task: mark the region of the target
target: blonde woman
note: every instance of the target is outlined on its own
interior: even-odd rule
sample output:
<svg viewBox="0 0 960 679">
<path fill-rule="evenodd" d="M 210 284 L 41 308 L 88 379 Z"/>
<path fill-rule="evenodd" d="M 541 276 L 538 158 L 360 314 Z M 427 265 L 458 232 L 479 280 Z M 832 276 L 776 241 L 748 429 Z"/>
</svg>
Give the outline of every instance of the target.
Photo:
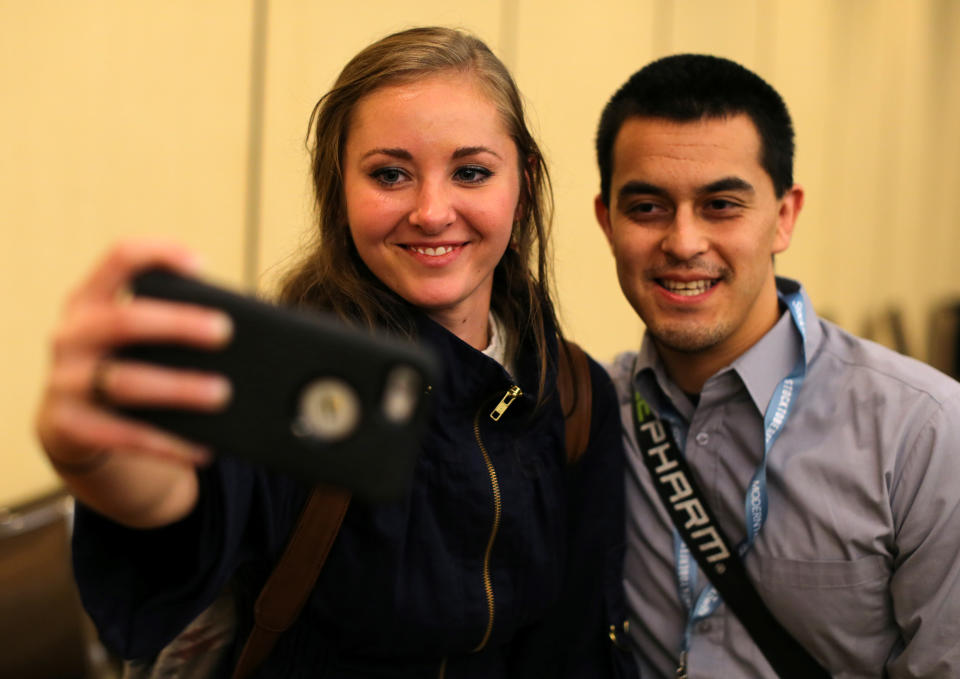
<svg viewBox="0 0 960 679">
<path fill-rule="evenodd" d="M 454 29 L 418 28 L 388 36 L 358 53 L 318 104 L 311 119 L 312 167 L 319 225 L 315 246 L 285 280 L 280 297 L 289 304 L 333 312 L 348 322 L 411 336 L 437 352 L 445 375 L 432 389 L 433 411 L 411 490 L 401 501 L 383 504 L 353 502 L 305 609 L 260 670 L 267 677 L 434 677 L 631 676 L 631 661 L 608 638 L 621 619 L 622 455 L 615 397 L 605 373 L 591 361 L 593 413 L 590 444 L 580 463 L 565 465 L 563 418 L 555 387 L 559 332 L 549 292 L 547 234 L 550 206 L 549 181 L 541 153 L 526 126 L 519 94 L 506 68 L 480 40 Z M 126 657 L 151 657 L 229 584 L 239 591 L 239 610 L 246 611 L 281 551 L 310 489 L 283 475 L 224 456 L 213 459 L 192 443 L 117 417 L 99 405 L 102 401 L 216 409 L 229 397 L 229 386 L 221 376 L 167 371 L 108 358 L 110 348 L 134 339 L 212 346 L 229 341 L 229 325 L 212 311 L 161 303 L 118 299 L 133 273 L 154 264 L 192 272 L 192 255 L 176 246 L 136 240 L 117 247 L 76 291 L 61 324 L 47 393 L 38 417 L 39 434 L 55 467 L 78 498 L 74 561 L 84 600 L 106 643 Z M 508 394 L 516 397 L 497 422 L 487 416 Z"/>
</svg>

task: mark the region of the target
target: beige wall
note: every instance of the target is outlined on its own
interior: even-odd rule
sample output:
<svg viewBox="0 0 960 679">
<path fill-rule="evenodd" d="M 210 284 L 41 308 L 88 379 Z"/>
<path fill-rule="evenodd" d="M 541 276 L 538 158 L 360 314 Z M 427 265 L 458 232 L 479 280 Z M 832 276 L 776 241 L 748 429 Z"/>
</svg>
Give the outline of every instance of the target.
<svg viewBox="0 0 960 679">
<path fill-rule="evenodd" d="M 64 295 L 107 244 L 123 234 L 156 233 L 188 242 L 206 256 L 211 274 L 227 283 L 268 285 L 311 221 L 303 139 L 310 109 L 349 56 L 383 33 L 419 23 L 455 25 L 476 31 L 506 60 L 518 79 L 552 169 L 556 194 L 555 253 L 563 317 L 570 333 L 601 359 L 637 344 L 643 328 L 621 297 L 605 243 L 594 224 L 591 203 L 597 186 L 592 147 L 593 128 L 605 100 L 630 73 L 653 57 L 678 51 L 705 51 L 735 58 L 770 80 L 784 95 L 795 117 L 798 135 L 797 177 L 809 197 L 790 251 L 778 260 L 780 272 L 803 278 L 817 305 L 854 332 L 891 303 L 905 308 L 910 347 L 922 357 L 927 308 L 947 295 L 960 295 L 960 197 L 960 3 L 953 0 L 600 0 L 591 4 L 520 0 L 456 4 L 443 0 L 320 2 L 313 0 L 150 0 L 133 4 L 119 0 L 0 0 L 0 230 L 0 286 L 4 306 L 0 446 L 0 504 L 19 500 L 56 483 L 31 438 L 30 421 L 45 371 L 47 337 Z"/>
</svg>

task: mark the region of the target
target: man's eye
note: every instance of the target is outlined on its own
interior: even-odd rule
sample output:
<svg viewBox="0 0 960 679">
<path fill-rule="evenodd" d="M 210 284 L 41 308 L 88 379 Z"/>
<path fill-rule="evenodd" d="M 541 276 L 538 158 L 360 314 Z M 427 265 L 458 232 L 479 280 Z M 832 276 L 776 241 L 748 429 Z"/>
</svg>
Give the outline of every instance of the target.
<svg viewBox="0 0 960 679">
<path fill-rule="evenodd" d="M 627 210 L 628 214 L 645 215 L 653 214 L 660 210 L 660 206 L 655 203 L 649 202 L 640 202 L 629 206 Z"/>
<path fill-rule="evenodd" d="M 494 174 L 489 170 L 483 167 L 477 166 L 465 166 L 456 170 L 453 177 L 458 181 L 466 183 L 479 183 L 484 181 Z"/>
<path fill-rule="evenodd" d="M 714 199 L 707 202 L 706 206 L 709 210 L 716 211 L 730 210 L 739 206 L 735 203 L 725 199 Z"/>
<path fill-rule="evenodd" d="M 404 173 L 399 168 L 389 167 L 379 169 L 371 173 L 371 177 L 372 177 L 382 184 L 389 185 L 393 185 L 398 183 L 404 178 Z"/>
</svg>

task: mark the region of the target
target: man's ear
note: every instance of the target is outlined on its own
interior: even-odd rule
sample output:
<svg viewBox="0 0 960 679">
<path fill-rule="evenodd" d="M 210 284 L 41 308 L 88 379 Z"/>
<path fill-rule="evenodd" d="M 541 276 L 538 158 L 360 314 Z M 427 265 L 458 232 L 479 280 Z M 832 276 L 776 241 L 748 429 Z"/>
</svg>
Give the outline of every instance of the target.
<svg viewBox="0 0 960 679">
<path fill-rule="evenodd" d="M 613 239 L 612 228 L 609 209 L 602 199 L 602 195 L 598 194 L 594 200 L 594 205 L 595 215 L 598 223 L 605 235 L 611 248 L 613 248 Z"/>
<path fill-rule="evenodd" d="M 804 203 L 804 190 L 799 184 L 795 184 L 779 199 L 776 232 L 772 248 L 772 254 L 779 254 L 787 249 L 791 241 L 795 224 Z"/>
</svg>

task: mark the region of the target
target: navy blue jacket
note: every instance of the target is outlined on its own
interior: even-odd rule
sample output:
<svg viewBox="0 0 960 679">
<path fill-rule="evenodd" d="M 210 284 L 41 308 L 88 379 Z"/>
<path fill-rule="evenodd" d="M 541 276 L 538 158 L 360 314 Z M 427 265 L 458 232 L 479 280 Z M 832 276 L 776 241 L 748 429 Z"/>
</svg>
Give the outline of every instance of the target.
<svg viewBox="0 0 960 679">
<path fill-rule="evenodd" d="M 258 677 L 437 677 L 444 666 L 444 677 L 632 677 L 632 659 L 611 642 L 610 633 L 626 619 L 621 588 L 623 549 L 623 457 L 616 397 L 605 371 L 591 360 L 593 411 L 590 446 L 578 464 L 566 465 L 562 414 L 556 396 L 537 409 L 537 360 L 529 347 L 520 352 L 516 381 L 497 363 L 430 321 L 421 321 L 421 340 L 437 351 L 444 375 L 431 391 L 432 412 L 410 492 L 400 501 L 376 505 L 353 500 L 314 591 L 297 622 L 280 640 Z M 106 644 L 125 658 L 151 657 L 231 582 L 240 590 L 241 610 L 247 612 L 285 544 L 310 490 L 292 478 L 225 456 L 201 473 L 201 497 L 195 512 L 177 524 L 150 532 L 126 529 L 78 506 L 74 539 L 75 570 L 84 602 Z M 514 383 L 524 391 L 496 423 L 488 415 Z M 485 450 L 496 476 L 500 496 L 496 499 Z M 494 526 L 497 501 L 501 516 Z"/>
</svg>

